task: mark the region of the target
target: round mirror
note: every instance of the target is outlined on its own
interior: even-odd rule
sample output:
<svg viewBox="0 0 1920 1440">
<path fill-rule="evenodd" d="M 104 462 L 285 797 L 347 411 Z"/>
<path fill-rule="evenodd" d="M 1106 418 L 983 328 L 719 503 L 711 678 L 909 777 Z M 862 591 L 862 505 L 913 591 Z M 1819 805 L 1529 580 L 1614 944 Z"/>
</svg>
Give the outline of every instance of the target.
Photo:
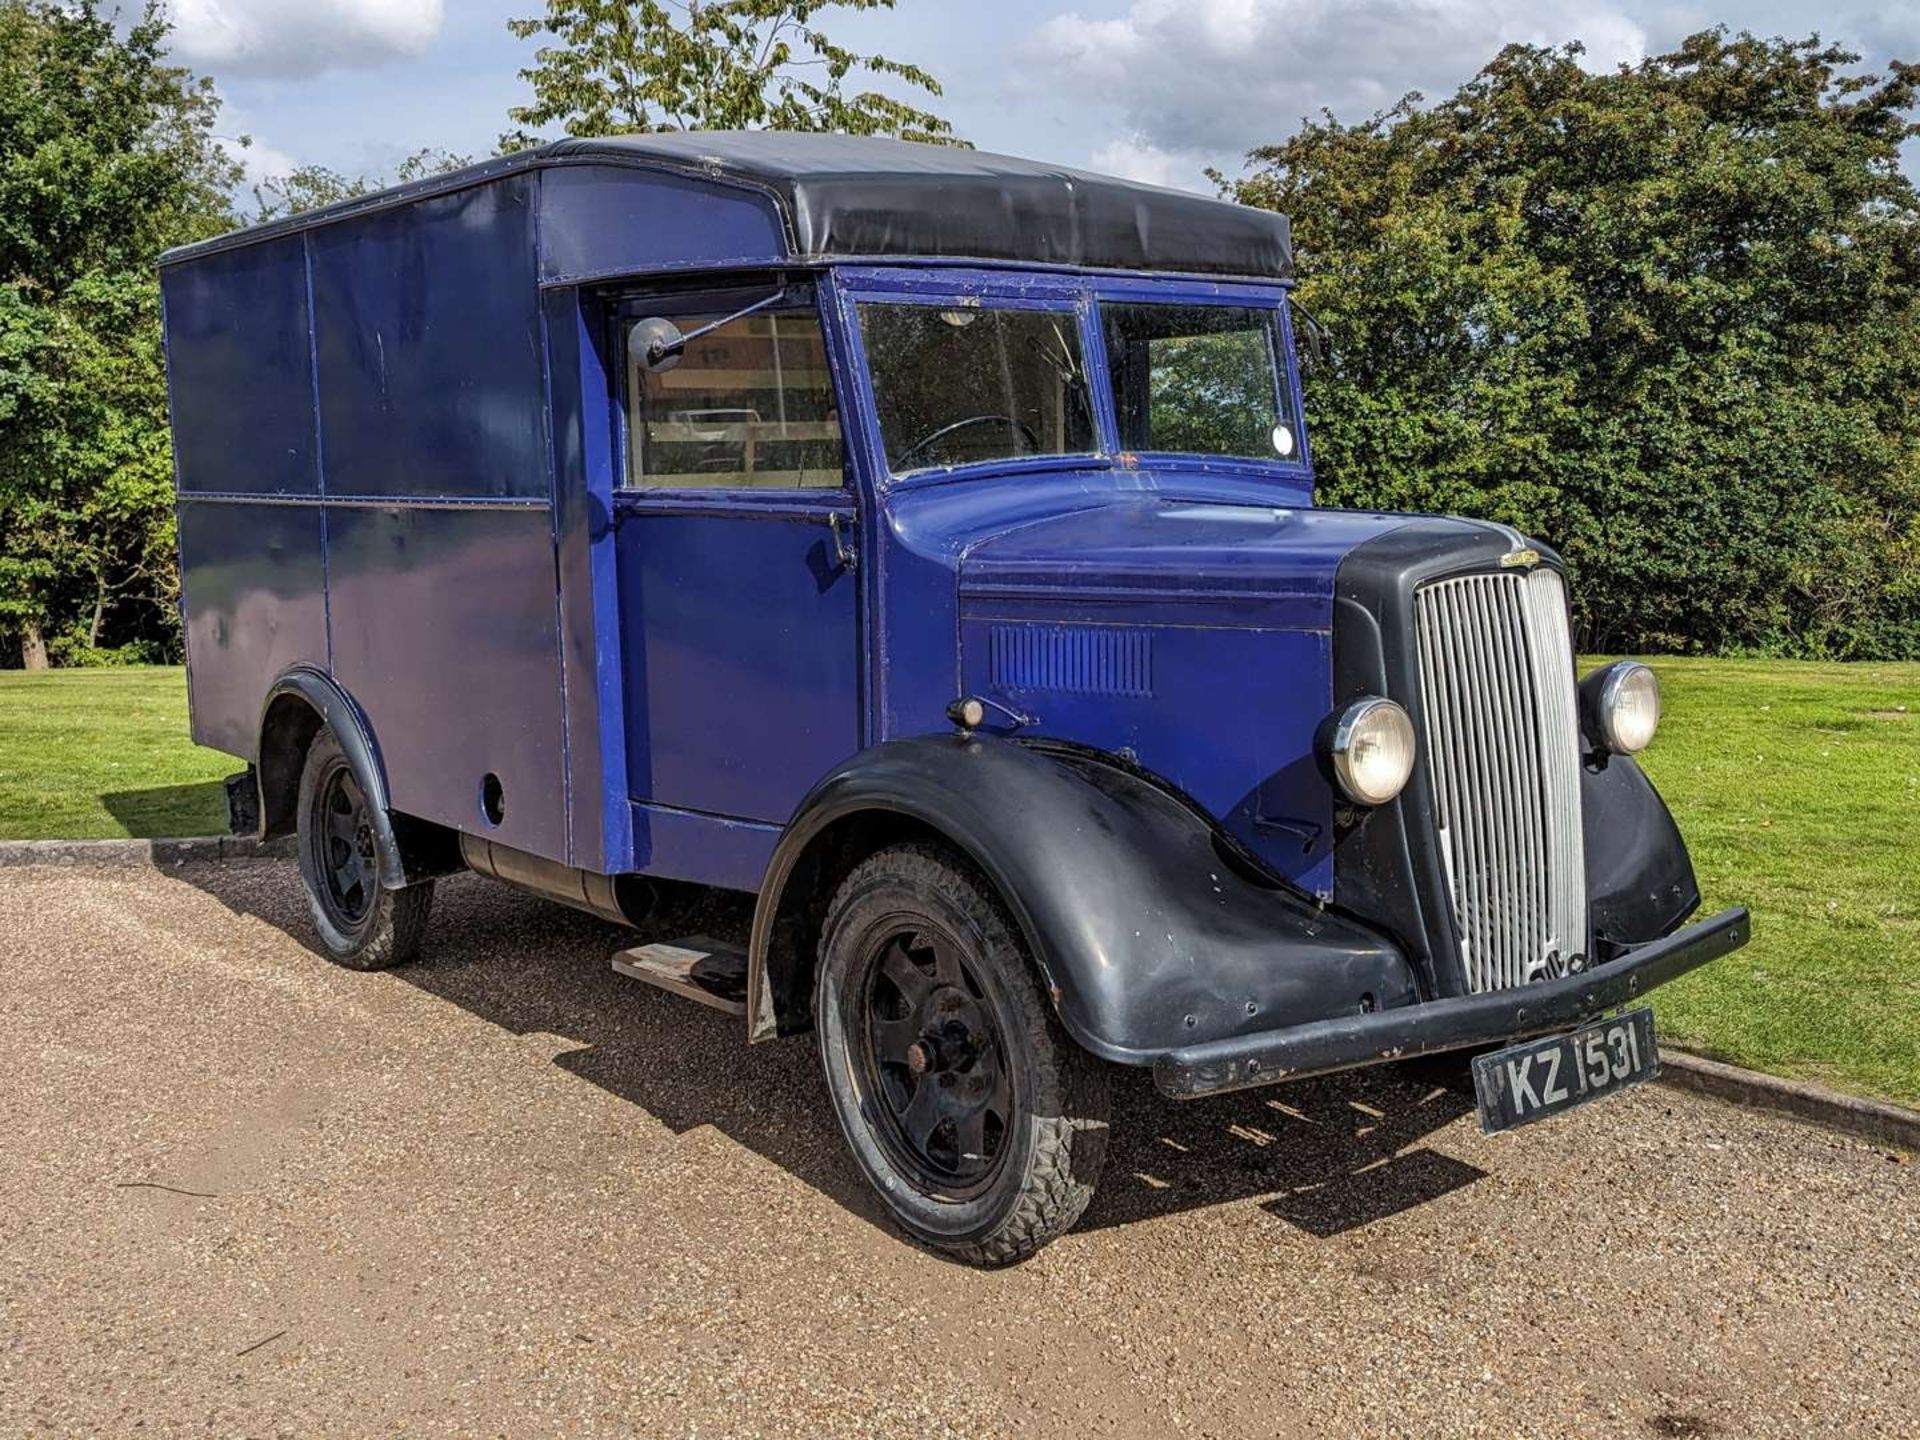
<svg viewBox="0 0 1920 1440">
<path fill-rule="evenodd" d="M 1272 437 L 1273 448 L 1280 457 L 1285 458 L 1291 457 L 1295 448 L 1295 440 L 1290 427 L 1283 423 L 1273 426 Z"/>
<path fill-rule="evenodd" d="M 656 317 L 641 320 L 632 326 L 629 339 L 630 353 L 634 355 L 643 369 L 650 373 L 662 373 L 673 369 L 679 364 L 684 352 L 685 340 L 677 326 L 665 318 Z"/>
</svg>

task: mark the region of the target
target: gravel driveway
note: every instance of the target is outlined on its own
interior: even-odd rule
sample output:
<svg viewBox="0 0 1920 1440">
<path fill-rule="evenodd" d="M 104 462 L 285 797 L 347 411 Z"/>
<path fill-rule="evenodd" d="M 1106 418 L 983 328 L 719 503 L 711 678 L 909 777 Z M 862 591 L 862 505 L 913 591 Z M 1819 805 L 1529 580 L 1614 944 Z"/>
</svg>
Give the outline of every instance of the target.
<svg viewBox="0 0 1920 1440">
<path fill-rule="evenodd" d="M 1508 1137 L 1482 1138 L 1462 1096 L 1393 1073 L 1348 1077 L 1176 1107 L 1134 1073 L 1117 1076 L 1114 1144 L 1100 1197 L 1080 1228 L 1020 1269 L 978 1274 L 916 1251 L 883 1225 L 844 1154 L 805 1041 L 746 1048 L 735 1021 L 614 976 L 607 963 L 623 932 L 468 877 L 442 886 L 424 960 L 382 976 L 345 973 L 309 952 L 296 874 L 280 862 L 172 870 L 0 869 L 0 1434 L 421 1435 L 1307 1435 L 1920 1435 L 1920 1167 L 1860 1143 L 1652 1087 Z"/>
</svg>

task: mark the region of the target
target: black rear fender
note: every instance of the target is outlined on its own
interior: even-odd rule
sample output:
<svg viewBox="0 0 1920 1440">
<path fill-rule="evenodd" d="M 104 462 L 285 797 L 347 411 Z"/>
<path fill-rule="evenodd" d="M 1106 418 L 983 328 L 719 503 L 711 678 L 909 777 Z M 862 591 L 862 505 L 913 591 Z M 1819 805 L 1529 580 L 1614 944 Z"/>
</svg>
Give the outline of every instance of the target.
<svg viewBox="0 0 1920 1440">
<path fill-rule="evenodd" d="M 300 781 L 309 746 L 322 725 L 330 729 L 342 749 L 365 796 L 373 822 L 381 883 L 389 890 L 464 868 L 454 831 L 391 810 L 385 769 L 371 728 L 362 710 L 332 677 L 309 666 L 296 666 L 283 673 L 269 691 L 262 712 L 257 767 L 259 835 L 264 839 L 293 834 L 296 829 Z"/>
</svg>

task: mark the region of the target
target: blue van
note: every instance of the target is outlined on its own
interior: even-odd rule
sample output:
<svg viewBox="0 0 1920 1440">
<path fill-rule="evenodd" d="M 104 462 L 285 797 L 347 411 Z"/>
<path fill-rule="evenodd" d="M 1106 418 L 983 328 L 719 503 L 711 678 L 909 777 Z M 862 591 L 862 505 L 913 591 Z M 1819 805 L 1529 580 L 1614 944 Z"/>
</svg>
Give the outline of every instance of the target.
<svg viewBox="0 0 1920 1440">
<path fill-rule="evenodd" d="M 1633 757 L 1655 734 L 1660 690 L 1646 667 L 1621 662 L 1577 680 L 1562 563 L 1548 548 L 1495 523 L 1318 508 L 1297 372 L 1289 224 L 1282 215 L 1000 156 L 847 136 L 697 133 L 567 141 L 168 253 L 162 264 L 193 738 L 247 762 L 228 787 L 236 830 L 294 837 L 321 947 L 366 970 L 407 960 L 420 948 L 435 879 L 466 867 L 660 935 L 689 886 L 757 895 L 744 949 L 686 936 L 621 952 L 617 968 L 742 1016 L 750 1041 L 813 1032 L 845 1137 L 881 1198 L 912 1237 L 975 1264 L 1018 1260 L 1070 1226 L 1088 1203 L 1104 1155 L 1108 1066 L 1147 1066 L 1168 1095 L 1190 1098 L 1438 1051 L 1469 1053 L 1486 1126 L 1519 1125 L 1648 1078 L 1659 1066 L 1645 991 L 1746 941 L 1745 910 L 1686 925 L 1700 898 L 1684 843 Z"/>
</svg>

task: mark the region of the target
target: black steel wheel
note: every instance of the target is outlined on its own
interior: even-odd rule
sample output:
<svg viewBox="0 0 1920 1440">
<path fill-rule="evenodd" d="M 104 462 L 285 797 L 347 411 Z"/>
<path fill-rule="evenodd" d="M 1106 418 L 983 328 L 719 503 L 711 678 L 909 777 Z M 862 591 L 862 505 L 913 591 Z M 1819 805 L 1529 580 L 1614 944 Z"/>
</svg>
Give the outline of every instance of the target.
<svg viewBox="0 0 1920 1440">
<path fill-rule="evenodd" d="M 1006 1041 L 980 979 L 966 963 L 962 941 L 930 925 L 910 923 L 879 940 L 878 952 L 863 969 L 863 1042 L 856 1051 L 853 1078 L 865 1110 L 878 1120 L 876 1130 L 894 1160 L 923 1191 L 959 1196 L 975 1195 L 990 1184 L 1005 1156 L 1015 1109 Z"/>
<path fill-rule="evenodd" d="M 378 887 L 377 868 L 371 819 L 362 790 L 347 766 L 330 766 L 314 794 L 313 833 L 318 852 L 316 867 L 321 881 L 318 898 L 334 922 L 345 931 L 359 927 L 371 910 Z"/>
<path fill-rule="evenodd" d="M 829 1092 L 855 1158 L 899 1224 L 918 1240 L 972 1264 L 995 1265 L 1021 1260 L 1072 1226 L 1091 1198 L 1105 1152 L 1107 1107 L 1105 1067 L 1059 1030 L 1013 922 L 984 879 L 957 855 L 931 845 L 907 844 L 879 852 L 854 870 L 833 897 L 823 934 L 814 1014 Z"/>
<path fill-rule="evenodd" d="M 330 730 L 322 727 L 309 748 L 301 779 L 298 816 L 298 849 L 302 877 L 321 944 L 332 959 L 353 969 L 383 969 L 412 957 L 422 939 L 431 904 L 432 882 L 391 890 L 382 886 L 370 807 L 365 785 Z"/>
</svg>

